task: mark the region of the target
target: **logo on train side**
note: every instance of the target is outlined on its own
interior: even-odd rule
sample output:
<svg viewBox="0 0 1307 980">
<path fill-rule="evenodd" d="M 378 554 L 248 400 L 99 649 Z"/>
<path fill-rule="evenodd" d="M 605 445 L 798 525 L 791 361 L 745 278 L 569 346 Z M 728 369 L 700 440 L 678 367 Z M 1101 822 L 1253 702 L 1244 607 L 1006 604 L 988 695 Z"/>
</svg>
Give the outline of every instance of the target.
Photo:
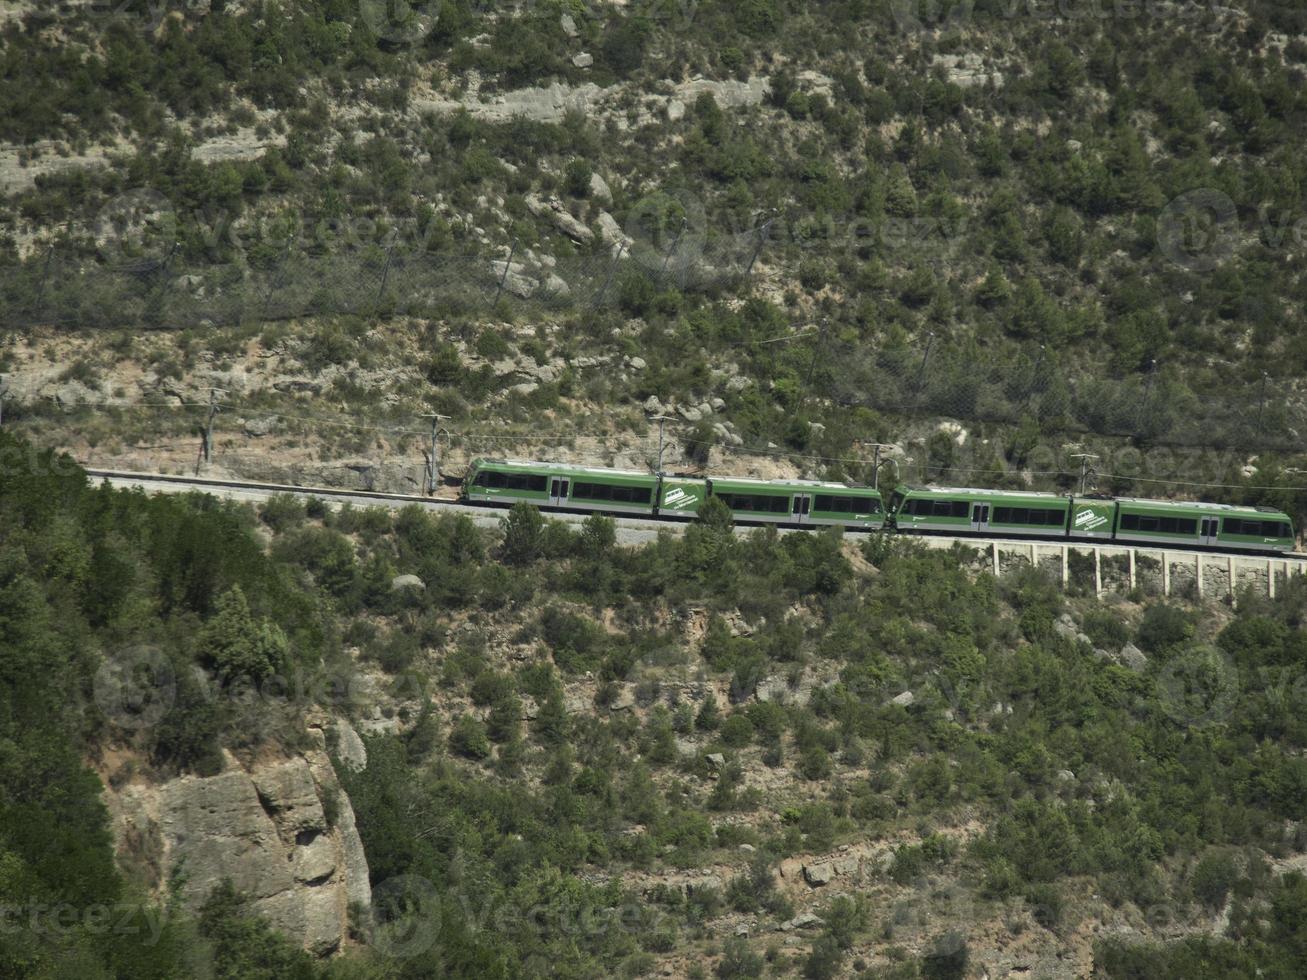
<svg viewBox="0 0 1307 980">
<path fill-rule="evenodd" d="M 1108 523 L 1107 517 L 1097 513 L 1091 509 L 1084 509 L 1076 513 L 1074 520 L 1074 526 L 1079 530 L 1094 530 Z"/>
<path fill-rule="evenodd" d="M 675 509 L 682 509 L 695 503 L 698 498 L 692 494 L 681 488 L 670 488 L 664 495 L 662 505 L 666 507 L 671 507 Z"/>
</svg>

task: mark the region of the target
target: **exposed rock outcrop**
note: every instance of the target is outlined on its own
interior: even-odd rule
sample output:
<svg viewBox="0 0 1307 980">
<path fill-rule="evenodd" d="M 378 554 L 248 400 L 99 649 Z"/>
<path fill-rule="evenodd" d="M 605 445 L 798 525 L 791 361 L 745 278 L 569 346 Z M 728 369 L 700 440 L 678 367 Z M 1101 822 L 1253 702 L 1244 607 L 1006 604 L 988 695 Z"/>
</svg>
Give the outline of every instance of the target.
<svg viewBox="0 0 1307 980">
<path fill-rule="evenodd" d="M 106 793 L 121 862 L 149 887 L 160 890 L 172 881 L 184 906 L 195 911 L 222 880 L 228 877 L 274 927 L 315 954 L 326 955 L 340 948 L 346 934 L 350 903 L 370 904 L 368 868 L 349 800 L 340 789 L 328 757 L 320 750 L 247 770 L 229 756 L 226 770 L 211 777 L 185 776 L 161 784 L 133 783 Z"/>
</svg>

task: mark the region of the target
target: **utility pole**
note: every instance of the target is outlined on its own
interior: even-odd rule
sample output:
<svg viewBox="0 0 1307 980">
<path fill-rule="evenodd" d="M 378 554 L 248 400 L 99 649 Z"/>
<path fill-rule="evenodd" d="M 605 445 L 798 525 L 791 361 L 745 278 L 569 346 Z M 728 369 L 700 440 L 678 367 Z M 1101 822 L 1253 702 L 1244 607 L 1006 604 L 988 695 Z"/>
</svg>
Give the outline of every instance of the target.
<svg viewBox="0 0 1307 980">
<path fill-rule="evenodd" d="M 225 390 L 211 387 L 207 418 L 202 435 L 201 445 L 194 471 L 197 477 L 200 473 L 201 463 L 207 464 L 211 461 L 212 433 L 215 416 L 220 410 L 217 397 L 220 391 L 225 394 Z"/>
<path fill-rule="evenodd" d="M 824 347 L 826 332 L 829 325 L 828 317 L 821 320 L 817 341 L 813 347 L 808 370 L 805 382 L 805 389 L 810 388 L 819 350 L 824 353 Z"/>
<path fill-rule="evenodd" d="M 450 420 L 450 416 L 434 413 L 426 413 L 421 417 L 431 419 L 430 446 L 430 451 L 424 475 L 424 492 L 428 495 L 434 496 L 440 476 L 440 462 L 438 436 L 440 422 Z"/>
<path fill-rule="evenodd" d="M 1087 483 L 1091 477 L 1094 478 L 1096 490 L 1096 481 L 1097 473 L 1091 469 L 1090 465 L 1091 461 L 1095 461 L 1100 458 L 1097 454 L 1085 453 L 1078 453 L 1076 454 L 1071 454 L 1071 458 L 1080 460 L 1081 471 L 1080 476 L 1080 488 L 1079 493 L 1083 496 L 1086 492 Z"/>
<path fill-rule="evenodd" d="M 656 472 L 659 477 L 663 476 L 664 429 L 664 423 L 671 421 L 676 421 L 675 417 L 661 414 L 649 417 L 649 421 L 657 421 L 659 426 L 659 445 L 657 461 L 657 468 Z"/>
<path fill-rule="evenodd" d="M 760 212 L 759 217 L 765 214 L 772 214 L 772 216 L 757 228 L 757 239 L 745 272 L 746 279 L 751 274 L 758 255 L 763 245 L 767 238 L 769 229 L 775 218 L 774 208 L 768 211 Z"/>
<path fill-rule="evenodd" d="M 881 460 L 881 450 L 884 448 L 890 448 L 890 444 L 871 443 L 863 445 L 873 449 L 873 464 L 871 486 L 878 489 L 878 477 Z"/>
<path fill-rule="evenodd" d="M 597 306 L 601 304 L 614 276 L 618 264 L 626 248 L 625 243 L 619 243 L 613 255 L 613 259 L 611 263 L 604 283 L 593 300 L 592 305 Z"/>
<path fill-rule="evenodd" d="M 672 256 L 675 252 L 688 223 L 688 219 L 682 218 L 680 227 L 673 241 L 664 258 L 658 277 L 658 284 L 660 289 L 669 263 Z"/>
<path fill-rule="evenodd" d="M 511 244 L 507 259 L 505 261 L 505 268 L 500 278 L 492 305 L 492 309 L 497 306 L 500 299 L 508 276 L 510 272 L 512 261 L 518 245 L 518 239 L 514 238 Z"/>
<path fill-rule="evenodd" d="M 914 389 L 912 413 L 914 416 L 919 405 L 921 393 L 924 389 L 925 373 L 935 337 L 934 332 L 928 332 L 927 340 Z"/>
</svg>

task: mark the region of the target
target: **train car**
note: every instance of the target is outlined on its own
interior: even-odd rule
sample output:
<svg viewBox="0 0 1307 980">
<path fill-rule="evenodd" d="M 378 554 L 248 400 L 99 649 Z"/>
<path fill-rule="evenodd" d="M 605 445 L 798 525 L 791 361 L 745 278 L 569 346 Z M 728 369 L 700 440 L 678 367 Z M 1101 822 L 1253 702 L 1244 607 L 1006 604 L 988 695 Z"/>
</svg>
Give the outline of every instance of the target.
<svg viewBox="0 0 1307 980">
<path fill-rule="evenodd" d="M 708 480 L 710 493 L 728 506 L 737 522 L 782 524 L 796 526 L 838 525 L 854 529 L 878 530 L 885 525 L 885 511 L 881 495 L 877 489 L 829 482 L 788 480 L 720 479 Z"/>
<path fill-rule="evenodd" d="M 999 491 L 968 488 L 930 488 L 899 486 L 894 493 L 891 506 L 897 530 L 905 532 L 943 532 L 959 534 L 982 534 L 1001 537 L 1065 537 L 1071 505 L 1071 498 L 1051 493 L 1024 491 Z"/>
<path fill-rule="evenodd" d="M 546 508 L 654 516 L 659 478 L 648 473 L 526 461 L 478 459 L 474 461 L 464 485 L 464 495 L 470 501 L 501 503 L 525 502 Z"/>
<path fill-rule="evenodd" d="M 1161 501 L 1136 498 L 1117 498 L 1114 540 L 1121 542 L 1215 548 L 1240 551 L 1288 552 L 1293 550 L 1295 541 L 1292 523 L 1287 515 L 1271 508 L 1251 507 L 1220 504 Z"/>
</svg>

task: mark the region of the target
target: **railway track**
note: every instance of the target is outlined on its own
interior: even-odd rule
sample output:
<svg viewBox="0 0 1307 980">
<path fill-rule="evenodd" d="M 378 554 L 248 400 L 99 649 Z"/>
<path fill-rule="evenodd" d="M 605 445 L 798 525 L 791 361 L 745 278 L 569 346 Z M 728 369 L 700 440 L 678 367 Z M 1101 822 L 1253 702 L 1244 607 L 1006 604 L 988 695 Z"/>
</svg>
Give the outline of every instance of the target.
<svg viewBox="0 0 1307 980">
<path fill-rule="evenodd" d="M 404 507 L 414 504 L 424 508 L 466 515 L 483 528 L 497 526 L 505 508 L 459 500 L 410 494 L 395 494 L 377 490 L 342 490 L 338 487 L 308 486 L 206 477 L 173 476 L 165 473 L 134 473 L 127 470 L 101 469 L 85 466 L 87 475 L 117 486 L 136 486 L 159 493 L 185 493 L 189 490 L 207 491 L 222 497 L 256 503 L 282 493 L 363 507 L 375 506 Z M 1096 551 L 1103 555 L 1152 554 L 1184 554 L 1249 561 L 1297 563 L 1307 561 L 1307 554 L 1299 551 L 1276 555 L 1252 554 L 1236 551 L 1117 544 L 1113 542 L 1071 541 L 1055 537 L 1032 538 L 989 537 L 982 534 L 914 534 L 929 546 L 948 547 L 954 544 L 985 549 L 996 545 L 999 549 L 1019 551 L 1042 547 L 1068 547 L 1073 550 Z M 667 528 L 675 534 L 685 530 L 686 520 L 672 517 L 637 517 L 614 515 L 621 544 L 646 544 Z M 549 511 L 550 517 L 577 525 L 588 516 L 582 512 Z M 753 524 L 737 526 L 736 533 L 753 532 Z M 800 528 L 779 528 L 780 533 L 793 533 Z"/>
</svg>

